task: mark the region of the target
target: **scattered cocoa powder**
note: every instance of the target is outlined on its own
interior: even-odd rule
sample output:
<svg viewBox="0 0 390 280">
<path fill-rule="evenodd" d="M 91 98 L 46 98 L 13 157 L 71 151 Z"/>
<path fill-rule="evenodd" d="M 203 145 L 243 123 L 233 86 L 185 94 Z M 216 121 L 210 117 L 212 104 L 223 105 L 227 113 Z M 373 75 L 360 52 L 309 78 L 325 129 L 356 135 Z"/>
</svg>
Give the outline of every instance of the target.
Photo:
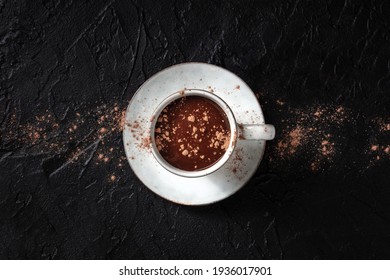
<svg viewBox="0 0 390 280">
<path fill-rule="evenodd" d="M 384 145 L 376 144 L 372 144 L 368 150 L 367 148 L 366 154 L 370 156 L 370 161 L 366 169 L 368 169 L 374 166 L 380 162 L 385 160 L 389 160 L 390 158 L 390 144 Z"/>
<path fill-rule="evenodd" d="M 294 160 L 301 160 L 303 157 L 307 162 L 306 170 L 319 171 L 326 165 L 333 163 L 334 159 L 338 154 L 338 145 L 342 136 L 330 134 L 336 129 L 339 130 L 343 128 L 346 123 L 349 116 L 350 112 L 341 106 L 330 106 L 321 105 L 317 106 L 300 109 L 289 109 L 289 119 L 282 119 L 279 128 L 276 143 L 270 142 L 273 150 L 271 153 L 271 166 L 277 167 L 285 166 L 285 164 L 294 164 Z M 277 106 L 284 106 L 285 102 L 279 99 L 275 101 Z"/>
<path fill-rule="evenodd" d="M 379 117 L 375 117 L 368 120 L 368 130 L 370 134 L 370 140 L 365 152 L 366 156 L 370 159 L 368 164 L 366 170 L 374 166 L 390 159 L 390 140 L 389 142 L 390 136 L 390 118 Z"/>
<path fill-rule="evenodd" d="M 377 117 L 372 119 L 371 125 L 375 127 L 374 128 L 375 130 L 383 133 L 385 132 L 389 132 L 390 130 L 390 118 Z"/>
<path fill-rule="evenodd" d="M 147 149 L 149 150 L 150 149 L 151 141 L 151 137 L 149 136 L 145 136 L 147 137 L 143 137 L 142 140 L 140 144 L 140 148 Z"/>
<path fill-rule="evenodd" d="M 145 120 L 143 119 L 138 119 L 136 120 L 135 120 L 131 123 L 125 122 L 125 126 L 129 128 L 131 135 L 133 138 L 135 144 L 140 150 L 141 151 L 146 151 L 150 152 L 151 144 L 152 143 L 150 135 L 150 129 L 145 129 L 143 125 L 141 123 L 145 122 Z M 130 143 L 131 142 L 129 142 L 125 144 L 129 147 Z"/>
<path fill-rule="evenodd" d="M 54 114 L 51 110 L 45 110 L 33 117 L 23 121 L 20 120 L 21 113 L 14 109 L 10 116 L 5 129 L 5 133 L 0 142 L 1 147 L 13 143 L 21 149 L 29 149 L 29 152 L 38 152 L 43 155 L 48 156 L 55 156 L 64 158 L 66 162 L 75 163 L 81 160 L 88 163 L 92 160 L 94 165 L 109 164 L 113 164 L 118 167 L 123 167 L 126 159 L 123 155 L 122 145 L 116 140 L 121 139 L 120 135 L 123 129 L 125 117 L 125 110 L 121 109 L 121 105 L 115 103 L 111 105 L 106 104 L 94 106 L 90 106 L 84 110 L 68 112 L 65 119 L 61 119 Z M 92 151 L 96 155 L 90 159 Z"/>
<path fill-rule="evenodd" d="M 208 91 L 213 93 L 214 91 L 214 89 L 210 86 L 208 86 Z"/>
<path fill-rule="evenodd" d="M 295 153 L 298 148 L 302 145 L 302 140 L 305 135 L 306 132 L 299 126 L 297 126 L 287 133 L 287 137 L 285 137 L 281 139 L 277 142 L 277 150 L 280 156 L 291 155 Z"/>
<path fill-rule="evenodd" d="M 321 143 L 321 146 L 320 151 L 323 156 L 328 157 L 332 157 L 334 155 L 335 151 L 334 146 L 336 144 L 332 143 L 331 143 L 327 140 L 325 140 L 329 138 L 327 137 L 330 137 L 330 134 L 327 134 L 324 139 Z"/>
<path fill-rule="evenodd" d="M 236 148 L 231 156 L 232 157 L 228 167 L 231 172 L 232 172 L 233 176 L 239 180 L 242 180 L 247 174 L 247 168 L 244 164 L 244 160 L 243 162 L 244 157 L 248 157 L 244 155 L 244 149 L 241 147 L 237 147 L 239 148 Z"/>
</svg>

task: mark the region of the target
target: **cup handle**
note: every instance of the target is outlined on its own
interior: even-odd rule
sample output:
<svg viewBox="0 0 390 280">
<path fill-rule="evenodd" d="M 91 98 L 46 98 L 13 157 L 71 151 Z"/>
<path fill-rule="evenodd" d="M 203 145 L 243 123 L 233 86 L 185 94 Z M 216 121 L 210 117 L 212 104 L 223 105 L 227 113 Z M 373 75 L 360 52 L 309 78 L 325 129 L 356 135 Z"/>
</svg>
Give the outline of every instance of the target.
<svg viewBox="0 0 390 280">
<path fill-rule="evenodd" d="M 239 139 L 248 140 L 270 140 L 274 139 L 275 135 L 275 128 L 273 125 L 269 124 L 240 124 L 239 127 Z"/>
</svg>

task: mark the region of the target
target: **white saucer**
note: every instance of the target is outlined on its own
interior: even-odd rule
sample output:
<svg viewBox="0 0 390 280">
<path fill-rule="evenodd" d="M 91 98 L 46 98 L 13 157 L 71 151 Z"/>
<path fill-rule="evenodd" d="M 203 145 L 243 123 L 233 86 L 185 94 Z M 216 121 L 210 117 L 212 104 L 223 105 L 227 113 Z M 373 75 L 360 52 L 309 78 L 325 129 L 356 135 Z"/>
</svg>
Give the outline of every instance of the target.
<svg viewBox="0 0 390 280">
<path fill-rule="evenodd" d="M 147 80 L 137 91 L 130 102 L 126 112 L 126 124 L 124 128 L 123 137 L 125 150 L 130 166 L 141 181 L 151 190 L 160 196 L 176 203 L 188 205 L 202 205 L 217 202 L 230 196 L 243 187 L 256 171 L 261 161 L 265 147 L 265 140 L 246 140 L 238 139 L 233 154 L 226 164 L 215 172 L 203 177 L 191 178 L 178 176 L 170 172 L 160 165 L 152 153 L 149 134 L 154 111 L 161 102 L 171 94 L 185 89 L 200 89 L 212 92 L 220 97 L 228 104 L 236 118 L 237 123 L 250 124 L 265 124 L 262 111 L 257 99 L 252 91 L 244 81 L 234 74 L 222 68 L 213 65 L 202 63 L 183 63 L 164 69 Z"/>
</svg>

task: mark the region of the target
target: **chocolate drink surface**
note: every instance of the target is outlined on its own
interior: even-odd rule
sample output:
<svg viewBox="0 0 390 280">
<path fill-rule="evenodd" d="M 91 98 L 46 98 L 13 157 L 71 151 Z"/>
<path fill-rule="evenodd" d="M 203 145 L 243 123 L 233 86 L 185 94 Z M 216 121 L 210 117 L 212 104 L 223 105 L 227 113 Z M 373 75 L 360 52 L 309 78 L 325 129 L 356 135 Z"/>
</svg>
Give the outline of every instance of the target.
<svg viewBox="0 0 390 280">
<path fill-rule="evenodd" d="M 158 117 L 155 128 L 155 142 L 158 150 L 162 157 L 171 165 L 182 170 L 189 171 L 195 171 L 205 169 L 216 163 L 224 154 L 229 146 L 230 138 L 230 126 L 226 115 L 220 107 L 214 102 L 205 97 L 195 96 L 186 96 L 178 99 L 166 106 Z"/>
</svg>

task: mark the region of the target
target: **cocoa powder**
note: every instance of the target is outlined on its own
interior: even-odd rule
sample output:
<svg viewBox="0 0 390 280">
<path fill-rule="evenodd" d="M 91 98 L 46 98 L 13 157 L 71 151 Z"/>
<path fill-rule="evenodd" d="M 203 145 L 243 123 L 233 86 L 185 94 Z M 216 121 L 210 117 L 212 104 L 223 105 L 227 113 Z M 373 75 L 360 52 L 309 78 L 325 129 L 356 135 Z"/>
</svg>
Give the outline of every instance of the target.
<svg viewBox="0 0 390 280">
<path fill-rule="evenodd" d="M 219 106 L 212 101 L 203 97 L 193 96 L 186 96 L 174 101 L 165 108 L 158 117 L 155 129 L 155 141 L 157 149 L 165 160 L 172 165 L 183 170 L 191 171 L 203 169 L 214 164 L 221 158 L 228 148 L 230 141 L 230 134 L 229 123 L 225 114 Z"/>
<path fill-rule="evenodd" d="M 42 110 L 41 113 L 25 121 L 20 121 L 20 113 L 15 108 L 6 124 L 5 133 L 1 140 L 1 145 L 9 145 L 6 143 L 13 143 L 21 149 L 29 149 L 29 153 L 38 153 L 46 157 L 54 156 L 64 158 L 65 162 L 74 163 L 81 161 L 93 164 L 96 166 L 110 164 L 122 170 L 125 165 L 126 159 L 123 155 L 122 146 L 116 139 L 121 139 L 120 135 L 123 129 L 125 112 L 121 105 L 115 103 L 110 105 L 106 104 L 95 106 L 91 106 L 84 110 L 68 112 L 65 119 L 60 119 L 50 110 Z"/>
<path fill-rule="evenodd" d="M 333 163 L 335 158 L 338 153 L 338 148 L 342 136 L 330 134 L 335 129 L 341 129 L 345 125 L 350 114 L 350 112 L 341 106 L 330 106 L 320 105 L 313 107 L 308 107 L 301 109 L 289 109 L 289 119 L 282 119 L 276 142 L 273 146 L 273 152 L 271 152 L 271 166 L 277 167 L 287 164 L 292 164 L 296 160 L 301 160 L 303 157 L 307 162 L 306 169 L 315 172 L 319 171 L 329 164 Z M 275 105 L 281 108 L 285 107 L 285 102 L 277 98 Z"/>
</svg>

